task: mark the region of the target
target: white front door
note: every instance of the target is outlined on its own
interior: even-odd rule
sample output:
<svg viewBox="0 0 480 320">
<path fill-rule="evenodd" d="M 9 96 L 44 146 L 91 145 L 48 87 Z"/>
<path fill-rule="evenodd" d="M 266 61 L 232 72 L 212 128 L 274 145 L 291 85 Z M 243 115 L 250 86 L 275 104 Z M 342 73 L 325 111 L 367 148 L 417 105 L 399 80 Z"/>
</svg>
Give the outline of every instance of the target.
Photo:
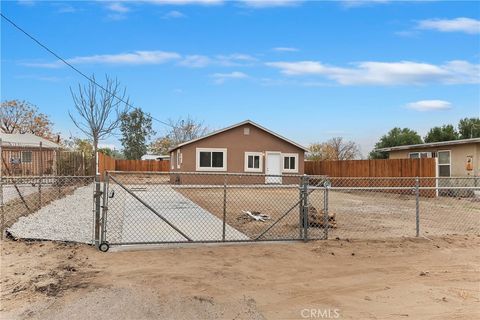
<svg viewBox="0 0 480 320">
<path fill-rule="evenodd" d="M 264 181 L 268 184 L 278 184 L 282 183 L 282 179 L 281 174 L 282 174 L 281 163 L 281 153 L 279 152 L 266 152 L 266 171 L 265 169 L 266 177 L 266 181 Z"/>
</svg>

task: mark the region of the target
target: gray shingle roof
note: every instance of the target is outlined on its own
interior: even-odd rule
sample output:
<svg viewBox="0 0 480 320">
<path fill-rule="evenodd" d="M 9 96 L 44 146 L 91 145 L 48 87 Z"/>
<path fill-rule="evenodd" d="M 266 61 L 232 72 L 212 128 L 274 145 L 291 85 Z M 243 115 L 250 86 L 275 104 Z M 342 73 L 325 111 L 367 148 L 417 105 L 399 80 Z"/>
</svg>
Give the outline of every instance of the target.
<svg viewBox="0 0 480 320">
<path fill-rule="evenodd" d="M 39 137 L 33 134 L 28 133 L 22 134 L 15 134 L 1 133 L 0 131 L 0 137 L 2 146 L 11 146 L 30 147 L 34 148 L 39 146 L 42 141 L 42 147 L 47 148 L 61 148 L 60 144 L 55 143 L 41 137 Z"/>
</svg>

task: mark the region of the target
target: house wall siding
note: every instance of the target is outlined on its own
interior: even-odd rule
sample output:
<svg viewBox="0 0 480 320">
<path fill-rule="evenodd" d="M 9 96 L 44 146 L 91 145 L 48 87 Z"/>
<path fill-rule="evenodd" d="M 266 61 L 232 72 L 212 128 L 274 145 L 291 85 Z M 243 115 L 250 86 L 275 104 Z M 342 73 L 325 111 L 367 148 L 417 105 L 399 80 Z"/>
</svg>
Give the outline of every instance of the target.
<svg viewBox="0 0 480 320">
<path fill-rule="evenodd" d="M 451 150 L 451 176 L 480 176 L 480 143 L 468 143 L 470 144 L 455 145 L 425 148 L 418 148 L 406 150 L 392 151 L 388 154 L 390 159 L 397 159 L 408 158 L 410 152 L 435 152 L 447 150 Z M 466 170 L 466 166 L 467 156 L 473 156 L 473 170 L 471 171 Z"/>
<path fill-rule="evenodd" d="M 298 154 L 298 174 L 304 174 L 304 150 L 270 134 L 250 124 L 245 124 L 192 143 L 179 148 L 182 155 L 182 162 L 179 169 L 176 165 L 171 171 L 176 172 L 202 172 L 196 170 L 196 148 L 223 148 L 227 149 L 227 173 L 245 173 L 244 162 L 245 152 L 259 152 L 263 153 L 263 168 L 261 173 L 265 173 L 265 151 L 277 151 L 283 153 L 294 153 Z M 244 131 L 245 127 L 249 129 L 249 134 L 245 136 Z M 175 152 L 175 158 L 177 149 Z"/>
</svg>

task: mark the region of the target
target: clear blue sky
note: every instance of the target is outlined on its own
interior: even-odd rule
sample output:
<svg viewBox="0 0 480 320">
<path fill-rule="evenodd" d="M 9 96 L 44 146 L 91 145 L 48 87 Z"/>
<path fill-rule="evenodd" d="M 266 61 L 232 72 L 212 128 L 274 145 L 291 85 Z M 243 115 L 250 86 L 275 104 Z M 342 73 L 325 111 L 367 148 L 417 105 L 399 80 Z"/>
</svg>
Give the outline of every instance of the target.
<svg viewBox="0 0 480 320">
<path fill-rule="evenodd" d="M 379 137 L 394 126 L 409 127 L 424 135 L 429 127 L 449 123 L 456 124 L 460 118 L 480 116 L 480 6 L 479 2 L 437 1 L 410 2 L 378 1 L 295 2 L 278 0 L 269 2 L 249 1 L 228 2 L 217 0 L 192 1 L 188 0 L 92 2 L 2 1 L 0 11 L 85 73 L 94 74 L 99 78 L 106 74 L 116 77 L 127 87 L 131 102 L 161 120 L 189 115 L 216 129 L 247 119 L 251 119 L 304 145 L 339 135 L 359 143 L 365 155 Z M 67 111 L 73 109 L 69 88 L 86 81 L 3 20 L 1 26 L 1 99 L 24 99 L 36 105 L 54 121 L 56 130 L 65 135 L 79 134 L 68 118 Z M 155 127 L 159 134 L 165 134 L 166 127 L 156 122 Z M 114 137 L 104 143 L 119 145 Z"/>
</svg>

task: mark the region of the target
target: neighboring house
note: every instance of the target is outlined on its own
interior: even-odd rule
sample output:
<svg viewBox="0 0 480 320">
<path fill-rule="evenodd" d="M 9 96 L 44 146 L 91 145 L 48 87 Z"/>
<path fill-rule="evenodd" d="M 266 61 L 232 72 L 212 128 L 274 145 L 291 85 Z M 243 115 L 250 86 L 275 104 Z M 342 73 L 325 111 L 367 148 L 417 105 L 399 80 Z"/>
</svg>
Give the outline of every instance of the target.
<svg viewBox="0 0 480 320">
<path fill-rule="evenodd" d="M 304 171 L 304 154 L 308 149 L 292 141 L 249 120 L 242 122 L 214 132 L 200 138 L 183 143 L 170 150 L 170 163 L 172 172 L 232 173 L 244 174 L 249 173 L 272 175 L 277 175 L 262 177 L 262 183 L 282 183 L 282 177 L 277 177 L 286 174 L 302 175 Z"/>
<path fill-rule="evenodd" d="M 474 138 L 472 139 L 467 139 L 439 142 L 410 145 L 387 148 L 377 149 L 377 151 L 387 152 L 390 159 L 411 158 L 437 158 L 437 176 L 444 177 L 480 176 L 480 138 Z"/>
<path fill-rule="evenodd" d="M 150 154 L 146 154 L 141 157 L 141 160 L 153 160 L 162 161 L 169 160 L 170 156 L 168 155 L 158 155 Z"/>
<path fill-rule="evenodd" d="M 30 133 L 22 134 L 14 134 L 0 133 L 1 145 L 1 163 L 0 167 L 2 171 L 2 175 L 25 175 L 34 176 L 39 175 L 43 172 L 44 175 L 49 175 L 54 173 L 56 157 L 56 151 L 60 149 L 60 145 Z"/>
</svg>

